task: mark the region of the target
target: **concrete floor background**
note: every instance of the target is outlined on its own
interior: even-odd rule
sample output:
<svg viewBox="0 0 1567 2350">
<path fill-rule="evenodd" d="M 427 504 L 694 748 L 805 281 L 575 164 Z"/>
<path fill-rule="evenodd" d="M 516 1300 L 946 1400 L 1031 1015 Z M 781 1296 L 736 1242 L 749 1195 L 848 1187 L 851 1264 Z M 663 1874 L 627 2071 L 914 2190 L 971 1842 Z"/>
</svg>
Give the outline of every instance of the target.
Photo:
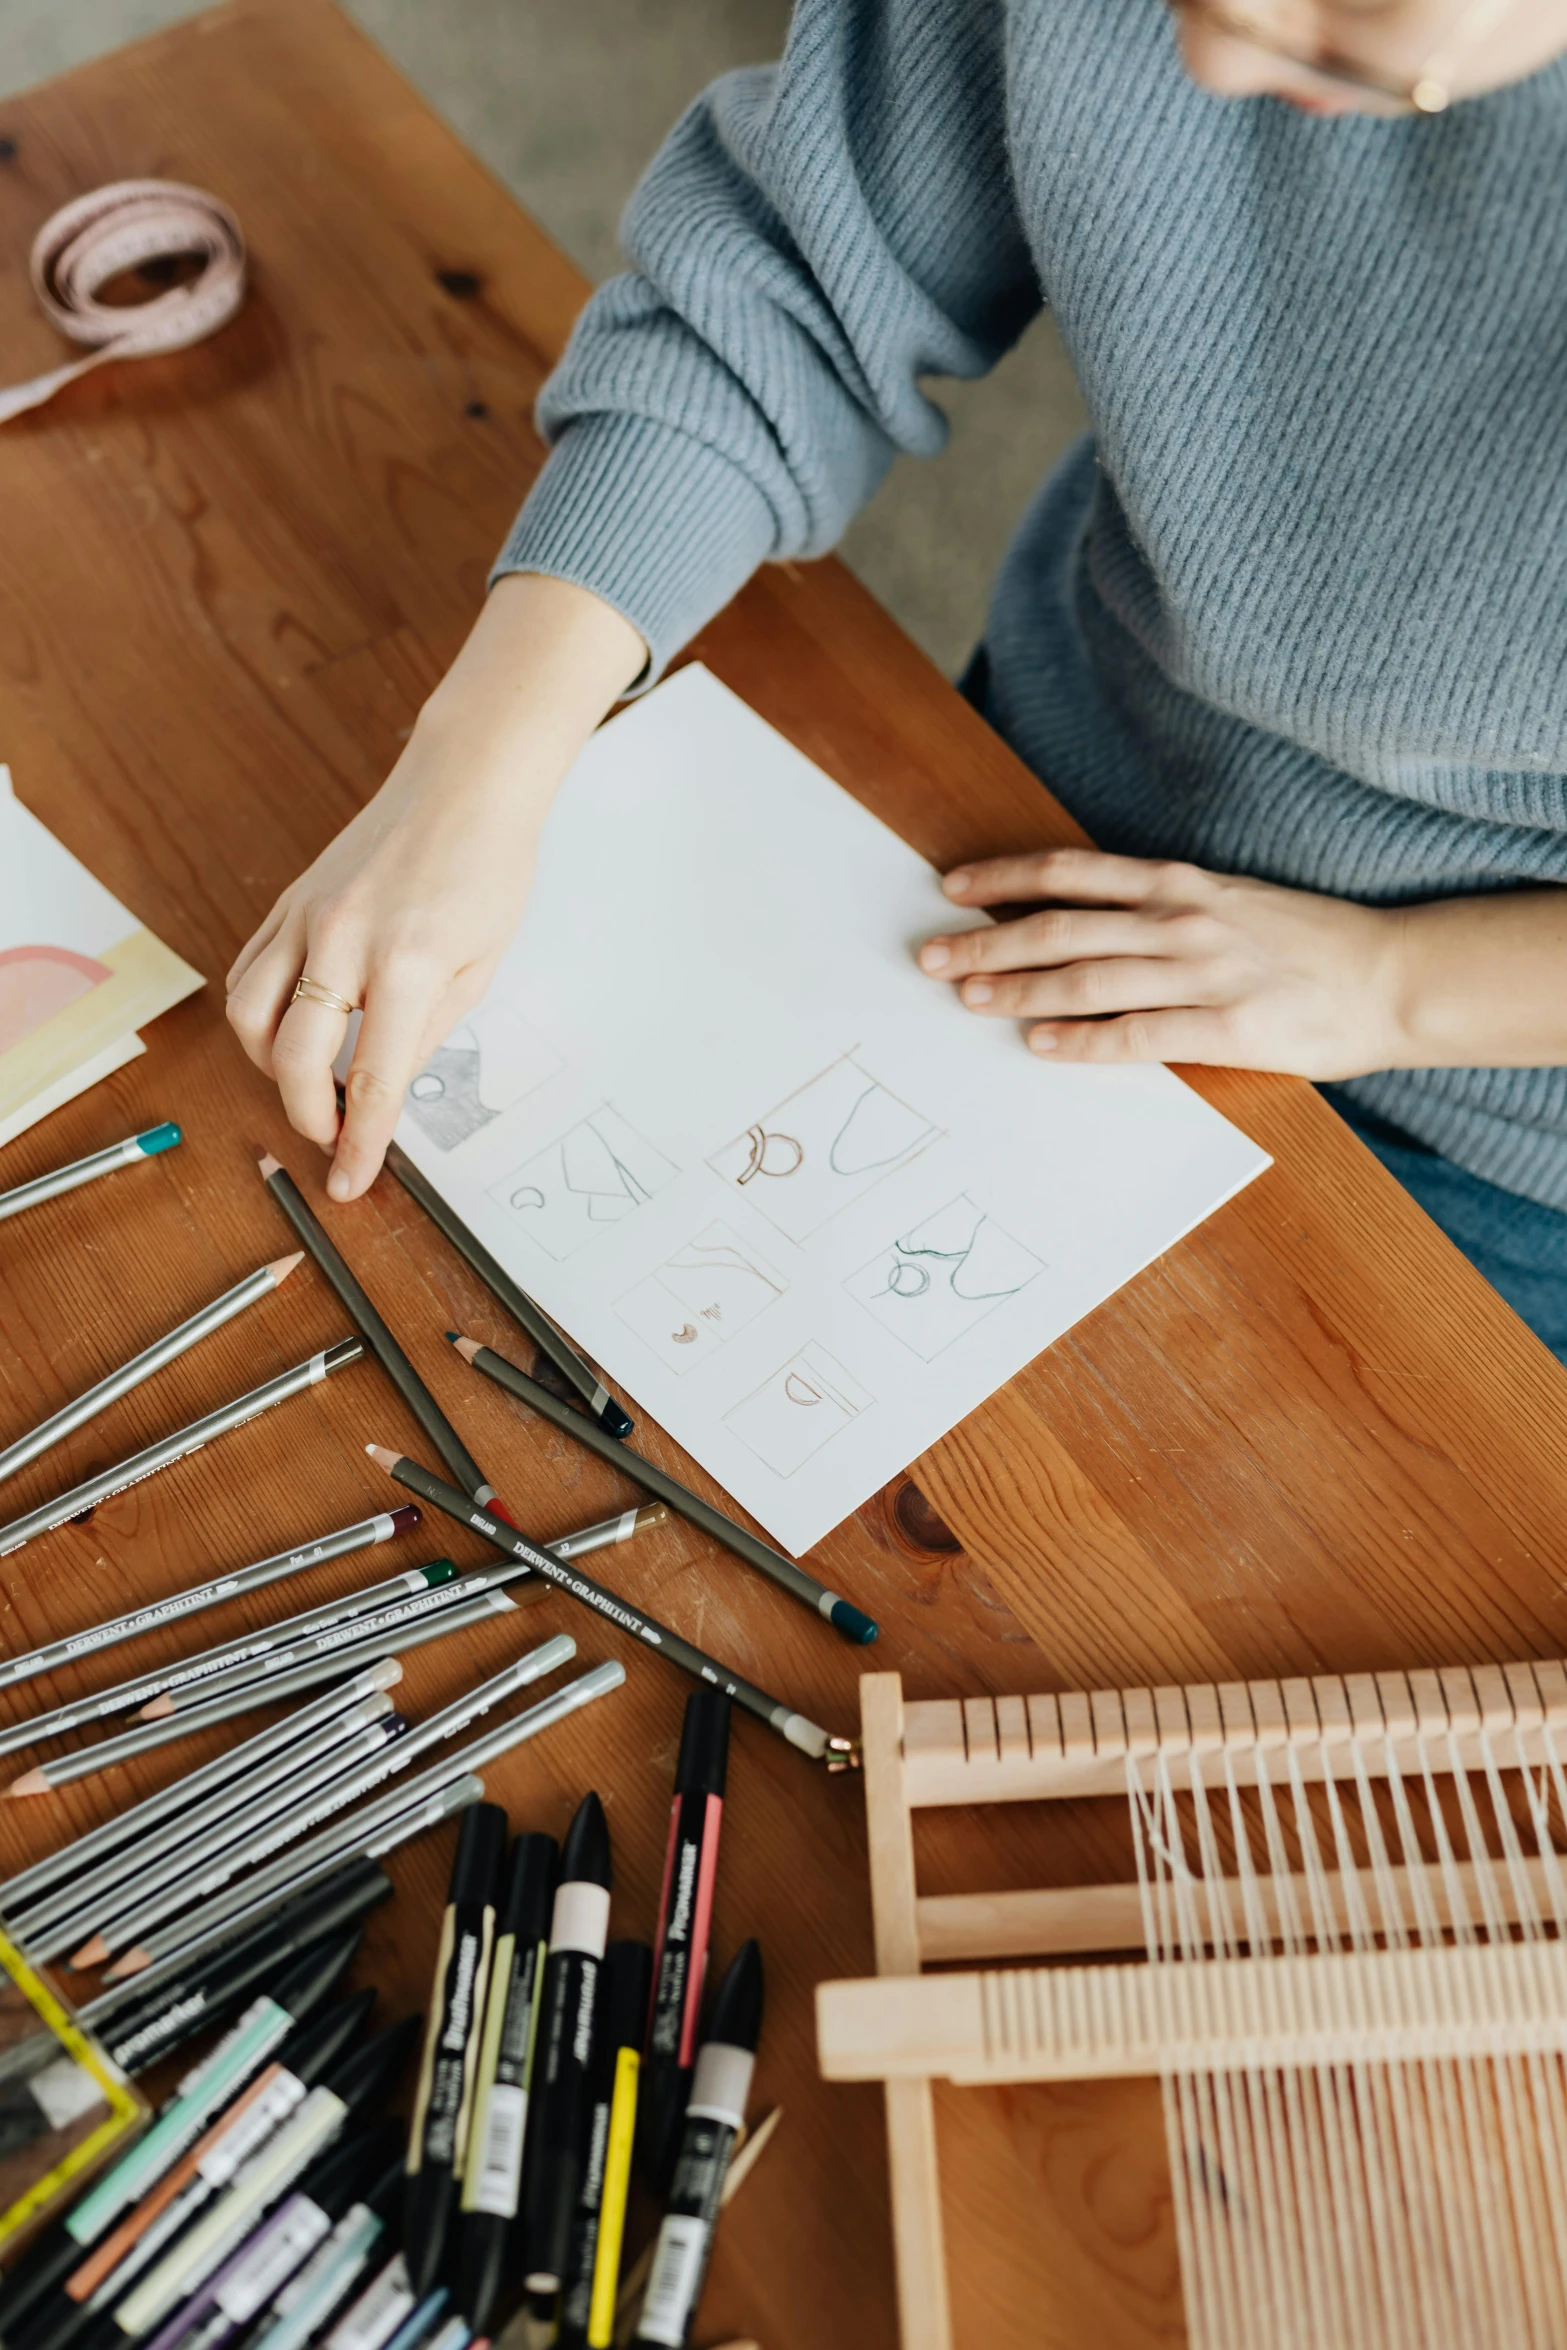
<svg viewBox="0 0 1567 2350">
<path fill-rule="evenodd" d="M 788 19 L 788 0 L 346 0 L 350 13 L 591 278 L 616 268 L 615 222 L 643 165 L 686 101 L 719 71 L 777 55 Z M 936 463 L 903 462 L 843 543 L 847 560 L 922 646 L 950 673 L 959 667 L 980 631 L 990 579 L 1022 505 L 1058 451 L 1081 426 L 1082 412 L 1068 362 L 1050 322 L 1043 319 L 986 382 L 939 389 L 953 426 L 949 449 Z M 0 0 L 0 97 L 196 12 L 187 0 Z"/>
</svg>

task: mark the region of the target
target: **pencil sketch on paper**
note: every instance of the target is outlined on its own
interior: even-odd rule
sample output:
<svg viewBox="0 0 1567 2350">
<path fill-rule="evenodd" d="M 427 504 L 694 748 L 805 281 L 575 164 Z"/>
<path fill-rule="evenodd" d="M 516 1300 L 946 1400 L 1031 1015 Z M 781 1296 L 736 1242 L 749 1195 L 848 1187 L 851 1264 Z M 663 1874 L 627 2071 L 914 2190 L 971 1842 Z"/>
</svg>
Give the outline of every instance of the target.
<svg viewBox="0 0 1567 2350">
<path fill-rule="evenodd" d="M 825 1348 L 809 1341 L 755 1390 L 723 1416 L 724 1426 L 777 1476 L 786 1479 L 876 1401 Z"/>
<path fill-rule="evenodd" d="M 678 1169 L 609 1104 L 604 1104 L 489 1189 L 491 1195 L 545 1253 L 559 1261 L 568 1258 L 604 1229 L 620 1223 L 676 1176 Z"/>
<path fill-rule="evenodd" d="M 485 1004 L 447 1037 L 411 1082 L 407 1098 L 408 1112 L 425 1135 L 443 1151 L 451 1151 L 519 1102 L 564 1065 L 558 1052 L 505 1003 Z"/>
<path fill-rule="evenodd" d="M 715 1221 L 617 1301 L 618 1316 L 677 1374 L 686 1371 L 751 1323 L 788 1288 L 787 1281 L 726 1223 Z"/>
<path fill-rule="evenodd" d="M 940 1137 L 940 1129 L 867 1071 L 850 1051 L 789 1096 L 707 1161 L 718 1176 L 744 1190 L 748 1198 L 786 1236 L 798 1243 Z"/>
<path fill-rule="evenodd" d="M 843 1284 L 844 1288 L 914 1352 L 928 1362 L 1045 1270 L 1045 1262 L 1004 1230 L 964 1192 L 900 1236 Z"/>
</svg>

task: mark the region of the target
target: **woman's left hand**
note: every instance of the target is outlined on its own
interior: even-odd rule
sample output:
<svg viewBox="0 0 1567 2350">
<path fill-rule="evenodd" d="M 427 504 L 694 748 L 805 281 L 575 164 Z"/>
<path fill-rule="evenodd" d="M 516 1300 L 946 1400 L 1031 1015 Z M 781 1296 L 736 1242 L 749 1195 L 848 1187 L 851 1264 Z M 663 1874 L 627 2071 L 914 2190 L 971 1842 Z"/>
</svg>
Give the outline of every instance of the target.
<svg viewBox="0 0 1567 2350">
<path fill-rule="evenodd" d="M 1071 849 L 971 863 L 947 876 L 943 888 L 958 907 L 978 908 L 1043 901 L 1040 909 L 1017 918 L 933 938 L 919 951 L 922 970 L 957 985 L 961 1002 L 981 1016 L 1028 1022 L 1029 1048 L 1058 1060 L 1099 1064 L 1155 1062 L 1201 1063 L 1289 1072 L 1317 1080 L 1338 1079 L 1408 1063 L 1410 1049 L 1402 1018 L 1404 915 L 1194 867 Z"/>
</svg>

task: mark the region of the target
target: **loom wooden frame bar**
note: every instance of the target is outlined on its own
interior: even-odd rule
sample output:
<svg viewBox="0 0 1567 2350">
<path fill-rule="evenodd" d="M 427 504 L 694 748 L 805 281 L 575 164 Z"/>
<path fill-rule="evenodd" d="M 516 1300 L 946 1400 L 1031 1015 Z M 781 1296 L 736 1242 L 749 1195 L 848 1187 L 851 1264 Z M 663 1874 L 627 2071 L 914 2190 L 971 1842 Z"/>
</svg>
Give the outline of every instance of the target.
<svg viewBox="0 0 1567 2350">
<path fill-rule="evenodd" d="M 1567 1667 L 1556 1662 L 1083 1694 L 905 1702 L 898 1673 L 865 1674 L 859 1684 L 876 1977 L 817 1986 L 818 2061 L 826 2079 L 883 2082 L 902 2350 L 954 2350 L 932 2086 L 1123 2077 L 1165 2071 L 1567 2049 L 1567 1941 L 1212 1960 L 1201 1967 L 1140 1965 L 1019 1969 L 923 1976 L 924 1961 L 1141 1945 L 1140 1893 L 1136 1884 L 936 1897 L 918 1894 L 912 1816 L 918 1807 L 1127 1793 L 1129 1759 L 1148 1777 L 1158 1753 L 1173 1767 L 1225 1750 L 1237 1784 L 1257 1784 L 1257 1750 L 1272 1751 L 1305 1782 L 1352 1775 L 1357 1759 L 1371 1775 L 1426 1762 L 1437 1771 L 1541 1763 L 1567 1725 Z M 1531 1891 L 1545 1891 L 1545 1863 L 1529 1862 Z"/>
</svg>

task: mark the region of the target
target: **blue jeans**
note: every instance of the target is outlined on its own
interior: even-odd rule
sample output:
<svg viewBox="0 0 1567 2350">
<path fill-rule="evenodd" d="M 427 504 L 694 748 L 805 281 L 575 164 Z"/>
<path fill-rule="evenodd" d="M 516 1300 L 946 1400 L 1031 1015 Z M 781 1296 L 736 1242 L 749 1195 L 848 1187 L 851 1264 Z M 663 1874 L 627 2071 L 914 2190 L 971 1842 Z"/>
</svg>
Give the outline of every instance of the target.
<svg viewBox="0 0 1567 2350">
<path fill-rule="evenodd" d="M 1567 1215 L 1508 1191 L 1470 1173 L 1347 1100 L 1339 1086 L 1325 1085 L 1318 1090 L 1549 1349 L 1567 1365 Z M 980 645 L 959 682 L 959 690 L 992 725 L 987 655 Z"/>
</svg>

